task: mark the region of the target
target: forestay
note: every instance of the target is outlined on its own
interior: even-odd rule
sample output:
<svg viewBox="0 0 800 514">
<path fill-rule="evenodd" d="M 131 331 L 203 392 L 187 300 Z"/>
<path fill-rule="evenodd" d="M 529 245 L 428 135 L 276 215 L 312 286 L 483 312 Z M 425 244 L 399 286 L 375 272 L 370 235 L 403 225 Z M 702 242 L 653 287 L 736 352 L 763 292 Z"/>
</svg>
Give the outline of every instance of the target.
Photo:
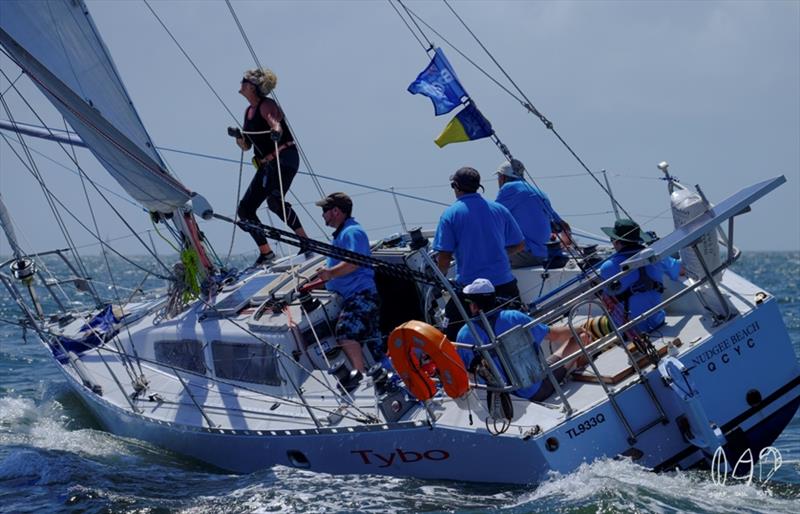
<svg viewBox="0 0 800 514">
<path fill-rule="evenodd" d="M 151 211 L 170 212 L 184 205 L 191 196 L 190 191 L 166 172 L 164 164 L 154 147 L 124 87 L 116 69 L 83 2 L 79 0 L 51 0 L 43 1 L 5 0 L 0 3 L 0 43 L 60 112 L 107 170 L 135 200 Z"/>
</svg>

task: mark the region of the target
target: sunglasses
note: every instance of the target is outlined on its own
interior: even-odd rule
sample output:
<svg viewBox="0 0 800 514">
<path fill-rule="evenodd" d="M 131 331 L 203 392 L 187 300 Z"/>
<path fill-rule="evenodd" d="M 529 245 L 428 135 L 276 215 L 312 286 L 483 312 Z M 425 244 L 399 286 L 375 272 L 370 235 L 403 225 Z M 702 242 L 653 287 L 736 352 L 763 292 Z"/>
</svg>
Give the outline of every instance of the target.
<svg viewBox="0 0 800 514">
<path fill-rule="evenodd" d="M 322 208 L 322 212 L 325 213 L 331 210 L 337 206 L 327 206 Z"/>
<path fill-rule="evenodd" d="M 450 183 L 450 187 L 455 190 L 455 189 L 459 189 L 458 186 L 458 184 L 454 181 Z"/>
</svg>

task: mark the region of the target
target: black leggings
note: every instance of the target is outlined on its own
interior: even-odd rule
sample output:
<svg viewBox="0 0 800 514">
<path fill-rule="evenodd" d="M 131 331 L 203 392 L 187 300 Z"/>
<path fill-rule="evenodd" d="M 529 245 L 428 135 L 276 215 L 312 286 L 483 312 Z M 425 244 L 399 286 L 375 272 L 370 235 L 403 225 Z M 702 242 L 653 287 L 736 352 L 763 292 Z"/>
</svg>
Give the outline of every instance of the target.
<svg viewBox="0 0 800 514">
<path fill-rule="evenodd" d="M 280 152 L 281 180 L 279 180 L 278 173 L 277 158 L 260 166 L 239 203 L 237 211 L 239 219 L 261 223 L 256 212 L 259 206 L 266 200 L 268 208 L 293 230 L 302 229 L 302 224 L 289 202 L 281 202 L 281 198 L 285 196 L 298 170 L 299 164 L 299 156 L 297 148 L 293 146 Z M 248 231 L 259 246 L 268 243 L 261 231 Z M 284 219 L 284 205 L 286 214 L 286 219 Z M 281 182 L 284 190 L 281 192 Z"/>
</svg>

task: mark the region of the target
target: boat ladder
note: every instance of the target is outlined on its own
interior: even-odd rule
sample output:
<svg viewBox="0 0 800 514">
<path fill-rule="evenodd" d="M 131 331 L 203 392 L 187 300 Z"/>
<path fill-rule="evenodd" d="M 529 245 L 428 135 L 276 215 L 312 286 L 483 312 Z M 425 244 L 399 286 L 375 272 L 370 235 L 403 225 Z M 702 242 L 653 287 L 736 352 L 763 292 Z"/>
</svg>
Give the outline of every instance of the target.
<svg viewBox="0 0 800 514">
<path fill-rule="evenodd" d="M 630 350 L 623 336 L 606 307 L 600 300 L 588 298 L 573 305 L 568 315 L 568 324 L 575 340 L 580 347 L 581 351 L 610 401 L 612 407 L 626 430 L 628 443 L 632 445 L 636 443 L 638 436 L 658 425 L 668 423 L 668 418 L 663 407 L 656 396 L 648 380 L 638 363 L 638 358 Z M 656 416 L 638 429 L 634 429 L 615 396 L 621 391 L 610 388 L 601 377 L 601 373 L 592 358 L 591 351 L 601 346 L 607 346 L 610 341 L 616 342 L 626 353 L 630 365 L 638 376 L 637 382 L 644 388 L 656 411 Z M 607 317 L 610 325 L 613 330 L 613 335 L 606 336 L 599 341 L 592 344 L 587 347 L 583 343 L 574 324 L 574 318 L 578 311 L 583 305 L 590 306 L 598 306 L 601 310 L 603 315 Z"/>
</svg>

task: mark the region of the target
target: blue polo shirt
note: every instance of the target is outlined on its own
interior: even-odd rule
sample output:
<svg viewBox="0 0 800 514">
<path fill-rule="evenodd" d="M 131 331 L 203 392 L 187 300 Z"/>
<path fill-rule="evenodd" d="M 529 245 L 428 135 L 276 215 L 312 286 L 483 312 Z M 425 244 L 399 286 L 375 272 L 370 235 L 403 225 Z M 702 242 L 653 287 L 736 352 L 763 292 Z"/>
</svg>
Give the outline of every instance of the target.
<svg viewBox="0 0 800 514">
<path fill-rule="evenodd" d="M 518 310 L 501 310 L 493 323 L 493 330 L 497 336 L 516 326 L 529 323 L 533 319 Z M 537 346 L 545 339 L 550 330 L 546 324 L 536 324 L 530 330 Z M 541 386 L 540 382 L 512 392 L 517 396 L 529 399 L 537 393 Z M 459 330 L 456 341 L 464 343 L 476 344 L 469 328 L 466 324 Z M 465 348 L 458 348 L 457 352 L 468 368 L 474 356 L 473 350 Z M 480 322 L 473 323 L 481 339 L 481 345 L 489 345 L 490 341 Z M 496 365 L 507 380 L 497 356 L 493 356 Z"/>
<path fill-rule="evenodd" d="M 495 286 L 511 282 L 514 278 L 512 274 L 506 247 L 518 244 L 524 240 L 522 232 L 508 209 L 496 202 L 488 201 L 477 193 L 463 194 L 441 215 L 437 228 L 433 246 L 436 251 L 454 252 L 456 264 L 456 280 L 462 284 L 469 284 L 477 278 L 486 278 Z"/>
<path fill-rule="evenodd" d="M 326 284 L 327 290 L 335 292 L 347 299 L 359 292 L 366 290 L 377 292 L 374 279 L 374 272 L 371 268 L 359 267 L 357 269 L 346 275 L 329 280 Z M 366 233 L 361 226 L 354 218 L 350 217 L 334 232 L 333 246 L 365 255 L 371 256 L 369 241 Z M 342 261 L 328 256 L 327 261 L 327 268 L 333 267 Z"/>
<path fill-rule="evenodd" d="M 551 219 L 560 223 L 561 218 L 553 209 L 546 194 L 535 186 L 523 180 L 514 180 L 505 183 L 499 190 L 496 201 L 507 208 L 519 225 L 525 239 L 526 250 L 536 257 L 547 258 L 547 251 L 546 244 L 549 240 L 551 235 Z"/>
<path fill-rule="evenodd" d="M 639 281 L 640 273 L 646 273 L 651 279 L 663 284 L 665 274 L 673 280 L 678 280 L 681 268 L 681 261 L 671 257 L 666 257 L 657 263 L 649 265 L 627 274 L 619 280 L 619 285 L 606 289 L 605 293 L 613 297 L 627 291 Z M 624 305 L 618 305 L 612 313 L 616 323 L 622 323 L 637 316 L 653 307 L 662 301 L 662 293 L 654 289 L 633 292 L 628 301 L 629 316 L 626 320 L 624 313 Z M 639 251 L 634 250 L 615 253 L 601 265 L 599 272 L 602 279 L 608 279 L 621 271 L 621 264 Z M 665 311 L 661 309 L 635 326 L 636 330 L 648 332 L 660 326 L 665 321 Z"/>
</svg>

